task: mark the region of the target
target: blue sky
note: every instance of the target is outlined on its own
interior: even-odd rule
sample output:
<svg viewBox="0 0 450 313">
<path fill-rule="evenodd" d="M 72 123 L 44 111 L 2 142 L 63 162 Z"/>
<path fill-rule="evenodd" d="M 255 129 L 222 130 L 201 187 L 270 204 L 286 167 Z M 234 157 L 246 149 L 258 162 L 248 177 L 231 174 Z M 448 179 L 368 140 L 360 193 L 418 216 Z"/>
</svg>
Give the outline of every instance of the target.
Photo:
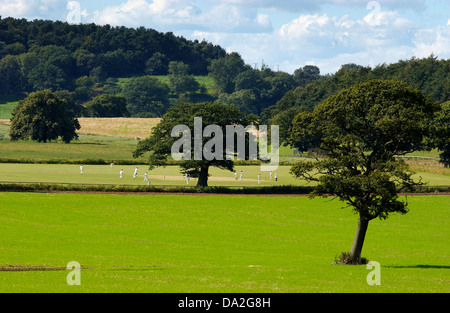
<svg viewBox="0 0 450 313">
<path fill-rule="evenodd" d="M 32 19 L 37 18 L 66 21 L 69 15 L 75 12 L 81 23 L 109 24 L 115 26 L 139 27 L 143 26 L 165 32 L 169 31 L 190 39 L 206 40 L 222 46 L 228 51 L 239 52 L 247 64 L 262 66 L 263 61 L 266 66 L 292 73 L 295 69 L 310 64 L 317 65 L 323 74 L 336 72 L 342 64 L 351 63 L 373 66 L 384 63 L 391 63 L 415 57 L 422 58 L 432 54 L 442 59 L 450 59 L 450 0 L 228 0 L 82 0 L 76 1 L 54 0 L 0 0 L 0 15 Z"/>
</svg>

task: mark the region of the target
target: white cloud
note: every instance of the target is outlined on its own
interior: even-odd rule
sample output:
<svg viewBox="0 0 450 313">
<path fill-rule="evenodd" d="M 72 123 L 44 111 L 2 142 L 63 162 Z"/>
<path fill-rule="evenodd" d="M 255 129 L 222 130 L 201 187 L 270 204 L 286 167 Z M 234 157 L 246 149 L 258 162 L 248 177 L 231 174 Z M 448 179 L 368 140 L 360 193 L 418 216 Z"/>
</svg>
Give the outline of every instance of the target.
<svg viewBox="0 0 450 313">
<path fill-rule="evenodd" d="M 66 14 L 67 16 L 66 5 L 67 1 L 59 0 L 0 0 L 0 16 L 5 17 L 25 18 L 30 19 L 35 19 L 37 18 L 44 19 L 65 20 Z"/>
<path fill-rule="evenodd" d="M 230 5 L 236 5 L 257 8 L 264 8 L 294 12 L 303 12 L 319 10 L 326 5 L 330 5 L 346 7 L 364 7 L 368 4 L 370 0 L 280 0 L 208 0 L 213 3 L 219 2 Z M 417 11 L 425 9 L 425 0 L 378 0 L 377 2 L 381 7 L 391 9 L 412 9 Z"/>
<path fill-rule="evenodd" d="M 119 5 L 113 6 L 109 6 L 100 11 L 96 11 L 90 21 L 100 24 L 123 25 L 136 27 L 143 26 L 154 27 L 158 25 L 181 25 L 191 23 L 195 26 L 195 17 L 201 12 L 200 9 L 188 1 L 176 0 L 155 0 L 151 3 L 144 0 L 129 0 Z"/>
<path fill-rule="evenodd" d="M 17 0 L 18 1 L 5 0 L 1 0 L 0 3 L 0 13 L 3 17 L 7 17 L 11 16 L 14 17 L 18 16 L 22 17 L 25 16 L 30 13 L 35 6 L 37 1 Z"/>
<path fill-rule="evenodd" d="M 416 33 L 413 41 L 415 45 L 415 56 L 419 58 L 427 57 L 433 54 L 439 57 L 450 57 L 450 22 L 445 26 L 439 26 L 432 28 L 421 30 Z"/>
<path fill-rule="evenodd" d="M 128 0 L 116 6 L 109 6 L 100 11 L 96 11 L 90 21 L 98 24 L 125 25 L 135 27 L 143 26 L 154 28 L 163 31 L 190 30 L 202 30 L 228 32 L 263 32 L 272 31 L 272 26 L 269 15 L 264 14 L 260 14 L 256 11 L 258 10 L 223 4 L 216 5 L 206 12 L 202 11 L 195 1 L 175 0 L 153 0 L 153 2 L 142 0 Z"/>
<path fill-rule="evenodd" d="M 200 37 L 221 45 L 228 50 L 240 52 L 245 61 L 250 64 L 260 63 L 263 58 L 266 64 L 275 68 L 279 65 L 282 71 L 292 72 L 296 69 L 305 65 L 314 63 L 321 68 L 322 73 L 333 73 L 344 63 L 356 63 L 366 66 L 375 66 L 379 64 L 395 62 L 401 59 L 408 59 L 414 55 L 415 44 L 412 40 L 418 26 L 402 16 L 397 11 L 380 11 L 377 23 L 374 24 L 369 14 L 361 19 L 354 19 L 347 15 L 341 16 L 330 16 L 326 14 L 303 14 L 271 33 L 249 34 L 231 34 L 202 32 L 194 33 L 194 37 Z M 433 45 L 442 47 L 445 38 L 442 34 Z"/>
</svg>

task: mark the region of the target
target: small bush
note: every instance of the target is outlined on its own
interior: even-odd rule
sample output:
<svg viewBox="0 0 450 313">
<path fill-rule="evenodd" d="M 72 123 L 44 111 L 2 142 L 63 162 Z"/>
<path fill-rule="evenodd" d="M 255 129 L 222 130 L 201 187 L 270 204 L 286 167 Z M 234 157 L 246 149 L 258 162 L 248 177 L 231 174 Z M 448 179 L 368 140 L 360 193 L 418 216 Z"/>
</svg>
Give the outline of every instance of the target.
<svg viewBox="0 0 450 313">
<path fill-rule="evenodd" d="M 335 262 L 332 264 L 343 265 L 364 265 L 368 263 L 368 260 L 365 258 L 360 258 L 362 257 L 356 258 L 348 252 L 342 252 L 341 255 L 335 258 Z"/>
</svg>

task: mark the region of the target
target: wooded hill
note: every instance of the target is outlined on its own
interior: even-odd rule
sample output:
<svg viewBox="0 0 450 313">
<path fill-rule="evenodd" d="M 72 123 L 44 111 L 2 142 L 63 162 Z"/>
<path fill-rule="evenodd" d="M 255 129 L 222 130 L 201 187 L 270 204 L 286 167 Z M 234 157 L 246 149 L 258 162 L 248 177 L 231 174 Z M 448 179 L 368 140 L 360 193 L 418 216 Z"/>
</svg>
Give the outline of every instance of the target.
<svg viewBox="0 0 450 313">
<path fill-rule="evenodd" d="M 13 94 L 22 94 L 45 89 L 56 91 L 68 101 L 70 107 L 80 116 L 113 117 L 110 115 L 159 117 L 179 101 L 193 102 L 214 101 L 235 105 L 243 112 L 259 115 L 262 122 L 289 125 L 296 113 L 302 111 L 312 111 L 317 104 L 346 87 L 374 79 L 400 80 L 420 90 L 432 99 L 440 103 L 450 100 L 450 60 L 440 60 L 434 56 L 422 59 L 413 58 L 392 64 L 382 64 L 373 68 L 355 64 L 342 65 L 341 69 L 333 74 L 321 75 L 319 67 L 308 65 L 299 68 L 292 74 L 272 70 L 264 64 L 257 69 L 245 64 L 238 53 L 227 54 L 222 47 L 203 41 L 191 41 L 170 33 L 162 33 L 152 29 L 103 26 L 92 24 L 71 25 L 67 23 L 40 20 L 28 21 L 24 19 L 0 18 L 0 98 Z M 207 88 L 198 83 L 198 76 L 207 76 L 214 81 L 215 89 Z M 157 77 L 169 76 L 165 83 Z M 282 132 L 288 132 L 288 127 L 281 127 Z M 129 77 L 125 83 L 118 78 Z"/>
</svg>

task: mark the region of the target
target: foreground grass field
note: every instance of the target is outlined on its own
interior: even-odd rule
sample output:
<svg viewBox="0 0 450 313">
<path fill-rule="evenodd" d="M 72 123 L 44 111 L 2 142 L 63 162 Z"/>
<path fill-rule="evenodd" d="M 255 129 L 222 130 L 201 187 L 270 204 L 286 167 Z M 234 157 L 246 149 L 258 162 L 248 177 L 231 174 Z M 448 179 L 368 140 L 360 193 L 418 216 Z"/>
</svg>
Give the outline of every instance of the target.
<svg viewBox="0 0 450 313">
<path fill-rule="evenodd" d="M 332 265 L 335 256 L 350 248 L 356 225 L 356 217 L 349 209 L 341 210 L 339 202 L 322 199 L 311 200 L 305 197 L 240 197 L 212 196 L 45 194 L 17 193 L 0 193 L 0 292 L 258 292 L 450 292 L 450 229 L 449 225 L 450 197 L 409 197 L 410 212 L 404 216 L 394 215 L 386 221 L 375 220 L 370 224 L 363 252 L 364 256 L 381 264 L 381 286 L 369 286 L 365 280 L 370 271 L 364 266 L 348 266 Z M 69 286 L 65 280 L 70 271 L 64 269 L 69 261 L 78 261 L 81 265 L 81 286 Z M 20 271 L 4 271 L 16 268 Z"/>
</svg>

